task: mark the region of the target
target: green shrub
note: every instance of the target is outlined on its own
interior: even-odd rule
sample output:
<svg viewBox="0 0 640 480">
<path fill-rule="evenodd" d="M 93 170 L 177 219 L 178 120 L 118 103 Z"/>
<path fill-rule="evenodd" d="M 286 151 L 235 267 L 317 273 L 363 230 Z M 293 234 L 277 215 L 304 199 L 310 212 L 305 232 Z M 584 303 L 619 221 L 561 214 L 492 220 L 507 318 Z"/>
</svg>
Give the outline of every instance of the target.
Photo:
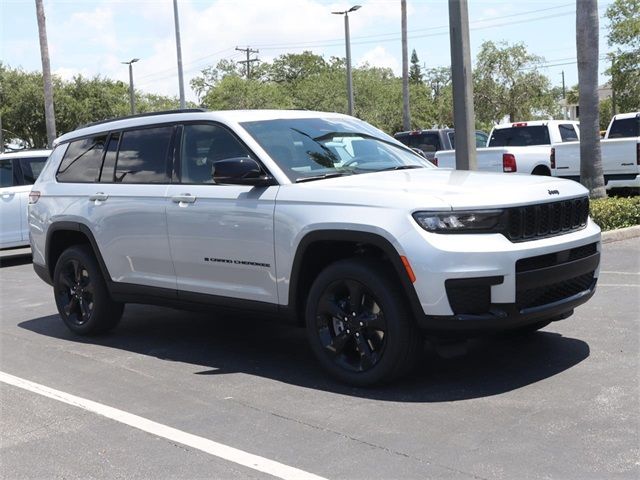
<svg viewBox="0 0 640 480">
<path fill-rule="evenodd" d="M 602 199 L 591 200 L 590 205 L 590 214 L 594 222 L 598 224 L 603 231 L 633 226 L 640 225 L 640 196 L 632 197 L 613 197 Z"/>
</svg>

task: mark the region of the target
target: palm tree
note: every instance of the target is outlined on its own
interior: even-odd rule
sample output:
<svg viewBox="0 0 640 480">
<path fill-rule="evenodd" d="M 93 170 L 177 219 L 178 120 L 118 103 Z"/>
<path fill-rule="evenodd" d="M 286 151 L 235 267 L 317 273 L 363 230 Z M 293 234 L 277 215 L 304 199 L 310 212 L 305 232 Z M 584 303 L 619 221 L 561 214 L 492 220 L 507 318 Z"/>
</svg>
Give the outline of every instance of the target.
<svg viewBox="0 0 640 480">
<path fill-rule="evenodd" d="M 409 91 L 409 80 L 408 57 L 407 34 L 407 13 L 406 0 L 401 0 L 401 16 L 402 44 L 402 79 L 403 101 L 403 130 L 408 131 L 410 128 L 410 114 Z"/>
<path fill-rule="evenodd" d="M 55 117 L 53 99 L 53 92 L 50 65 L 46 27 L 46 23 L 43 4 L 42 0 L 35 0 L 37 17 L 43 73 L 44 91 L 45 116 L 47 136 L 47 145 L 50 149 L 56 136 Z"/>
<path fill-rule="evenodd" d="M 601 198 L 606 197 L 602 167 L 599 128 L 598 69 L 599 53 L 599 25 L 597 0 L 576 0 L 576 40 L 578 64 L 578 68 L 580 123 L 580 157 L 581 161 L 580 174 L 581 183 L 589 190 L 591 198 Z"/>
</svg>

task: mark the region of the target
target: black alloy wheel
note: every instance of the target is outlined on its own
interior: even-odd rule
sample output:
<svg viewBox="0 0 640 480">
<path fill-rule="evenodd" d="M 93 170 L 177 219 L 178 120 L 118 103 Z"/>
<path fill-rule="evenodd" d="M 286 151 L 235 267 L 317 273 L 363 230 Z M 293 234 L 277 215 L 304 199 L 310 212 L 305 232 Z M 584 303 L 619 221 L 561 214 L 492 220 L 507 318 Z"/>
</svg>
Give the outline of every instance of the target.
<svg viewBox="0 0 640 480">
<path fill-rule="evenodd" d="M 364 258 L 354 258 L 335 262 L 324 269 L 313 282 L 307 300 L 305 319 L 310 346 L 319 361 L 328 372 L 343 382 L 357 386 L 368 386 L 392 380 L 408 372 L 413 365 L 422 345 L 422 336 L 417 329 L 414 319 L 406 307 L 406 299 L 395 273 L 379 260 Z"/>
<path fill-rule="evenodd" d="M 67 321 L 79 326 L 86 324 L 90 320 L 94 307 L 94 287 L 91 281 L 87 268 L 77 259 L 71 259 L 62 265 L 62 269 L 60 273 L 58 289 L 56 289 L 57 303 L 61 306 L 66 317 Z"/>
<path fill-rule="evenodd" d="M 55 299 L 59 314 L 69 329 L 78 334 L 87 335 L 105 332 L 116 326 L 122 316 L 124 305 L 111 299 L 102 274 L 92 250 L 88 245 L 75 245 L 64 251 L 58 259 L 54 272 L 53 278 Z"/>
<path fill-rule="evenodd" d="M 316 327 L 318 336 L 325 351 L 337 365 L 349 371 L 356 372 L 362 372 L 370 369 L 378 363 L 383 355 L 385 346 L 386 322 L 384 313 L 370 289 L 358 281 L 350 279 L 343 279 L 331 283 L 325 290 L 318 304 L 316 319 Z"/>
</svg>

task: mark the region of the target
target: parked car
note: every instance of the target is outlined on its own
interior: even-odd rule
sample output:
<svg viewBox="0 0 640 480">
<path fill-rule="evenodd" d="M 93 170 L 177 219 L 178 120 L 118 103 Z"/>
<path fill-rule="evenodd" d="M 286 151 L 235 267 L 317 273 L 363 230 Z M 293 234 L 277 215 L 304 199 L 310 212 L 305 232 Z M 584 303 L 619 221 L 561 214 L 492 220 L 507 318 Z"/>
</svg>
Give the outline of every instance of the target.
<svg viewBox="0 0 640 480">
<path fill-rule="evenodd" d="M 550 120 L 548 121 L 531 121 L 510 123 L 495 126 L 490 134 L 487 148 L 477 148 L 477 170 L 510 173 L 520 173 L 538 175 L 551 175 L 551 145 L 555 143 L 567 142 L 579 139 L 579 122 Z M 436 152 L 437 165 L 443 168 L 455 168 L 455 150 Z"/>
<path fill-rule="evenodd" d="M 19 152 L 0 154 L 0 248 L 7 248 L 29 246 L 27 215 L 27 208 L 29 193 L 32 185 L 40 173 L 51 150 L 26 150 Z"/>
<path fill-rule="evenodd" d="M 600 143 L 602 167 L 607 190 L 622 188 L 640 189 L 640 111 L 613 116 L 604 138 Z M 554 176 L 580 181 L 580 142 L 570 142 L 561 144 L 554 144 L 552 148 L 551 161 L 552 173 Z"/>
<path fill-rule="evenodd" d="M 424 153 L 425 157 L 437 166 L 438 164 L 435 159 L 436 151 L 442 150 L 446 150 L 455 148 L 455 130 L 450 128 L 438 129 L 417 130 L 397 133 L 393 136 L 402 143 L 414 149 L 417 149 Z M 487 133 L 480 131 L 476 131 L 475 134 L 476 147 L 485 147 L 489 137 Z"/>
<path fill-rule="evenodd" d="M 594 294 L 599 269 L 600 229 L 589 218 L 588 191 L 578 183 L 554 178 L 451 171 L 437 168 L 405 146 L 369 124 L 349 116 L 334 113 L 262 110 L 213 112 L 191 111 L 148 114 L 91 125 L 59 137 L 46 167 L 33 188 L 29 210 L 34 270 L 52 289 L 60 316 L 70 330 L 84 336 L 115 328 L 127 302 L 193 307 L 216 306 L 274 314 L 306 327 L 309 343 L 319 362 L 336 378 L 358 386 L 390 380 L 408 371 L 418 357 L 424 333 L 470 335 L 483 331 L 534 330 L 567 317 Z"/>
</svg>

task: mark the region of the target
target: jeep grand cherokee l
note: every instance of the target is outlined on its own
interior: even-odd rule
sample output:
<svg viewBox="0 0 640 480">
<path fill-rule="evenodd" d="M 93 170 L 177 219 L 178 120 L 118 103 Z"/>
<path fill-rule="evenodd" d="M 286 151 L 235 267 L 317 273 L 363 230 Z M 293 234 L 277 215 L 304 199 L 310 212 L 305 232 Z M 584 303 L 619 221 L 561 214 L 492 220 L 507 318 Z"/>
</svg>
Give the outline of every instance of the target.
<svg viewBox="0 0 640 480">
<path fill-rule="evenodd" d="M 52 285 L 59 314 L 70 330 L 82 335 L 103 332 L 116 326 L 127 302 L 189 307 L 211 305 L 273 313 L 306 326 L 310 346 L 321 364 L 338 379 L 358 386 L 387 381 L 405 373 L 416 359 L 423 333 L 461 334 L 514 329 L 534 330 L 566 317 L 594 294 L 599 264 L 600 230 L 588 217 L 588 191 L 577 183 L 560 179 L 438 169 L 396 140 L 361 120 L 335 113 L 263 110 L 259 111 L 177 111 L 130 117 L 91 125 L 61 136 L 32 193 L 29 216 L 34 268 L 41 278 Z"/>
</svg>

